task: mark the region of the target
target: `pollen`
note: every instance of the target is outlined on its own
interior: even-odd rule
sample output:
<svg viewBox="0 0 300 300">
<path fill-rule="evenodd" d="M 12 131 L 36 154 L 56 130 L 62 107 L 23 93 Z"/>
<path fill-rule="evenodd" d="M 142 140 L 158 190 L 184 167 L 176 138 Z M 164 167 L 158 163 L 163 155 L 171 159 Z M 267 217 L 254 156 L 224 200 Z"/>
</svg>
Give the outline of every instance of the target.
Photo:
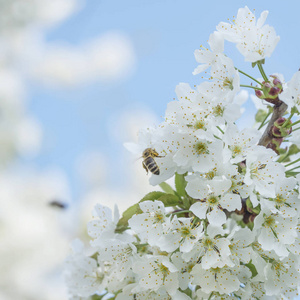
<svg viewBox="0 0 300 300">
<path fill-rule="evenodd" d="M 195 150 L 197 154 L 201 155 L 202 154 L 209 154 L 209 152 L 207 144 L 203 142 L 199 142 L 195 144 L 194 147 Z"/>
</svg>

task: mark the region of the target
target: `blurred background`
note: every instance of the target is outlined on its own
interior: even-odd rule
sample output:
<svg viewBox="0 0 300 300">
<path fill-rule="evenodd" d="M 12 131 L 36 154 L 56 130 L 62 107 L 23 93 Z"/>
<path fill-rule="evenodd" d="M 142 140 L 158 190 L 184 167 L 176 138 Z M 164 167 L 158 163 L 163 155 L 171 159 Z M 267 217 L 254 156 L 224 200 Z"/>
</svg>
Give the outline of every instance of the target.
<svg viewBox="0 0 300 300">
<path fill-rule="evenodd" d="M 133 156 L 123 147 L 123 143 L 136 141 L 138 129 L 159 124 L 162 120 L 168 102 L 175 98 L 175 86 L 180 82 L 187 82 L 193 85 L 202 81 L 201 76 L 193 76 L 192 72 L 197 65 L 193 53 L 201 44 L 207 47 L 207 40 L 218 23 L 234 17 L 238 9 L 246 4 L 240 1 L 158 0 L 50 0 L 0 0 L 0 241 L 0 300 L 44 300 L 68 299 L 61 273 L 64 259 L 68 253 L 70 241 L 77 236 L 85 238 L 85 230 L 93 205 L 98 202 L 111 207 L 116 203 L 121 211 L 140 200 L 147 192 L 159 188 L 150 186 L 140 160 Z M 266 60 L 266 74 L 283 73 L 287 82 L 300 67 L 298 30 L 300 23 L 298 15 L 299 3 L 280 5 L 270 1 L 255 1 L 248 5 L 251 10 L 255 9 L 257 17 L 264 10 L 271 11 L 266 23 L 274 26 L 281 39 L 272 57 Z M 234 47 L 226 43 L 224 52 L 234 60 L 236 66 L 256 77 L 260 77 L 256 69 L 252 69 Z M 254 105 L 249 100 L 245 105 L 245 113 L 238 125 L 251 124 L 255 111 Z M 241 83 L 249 84 L 246 78 L 242 78 Z"/>
</svg>

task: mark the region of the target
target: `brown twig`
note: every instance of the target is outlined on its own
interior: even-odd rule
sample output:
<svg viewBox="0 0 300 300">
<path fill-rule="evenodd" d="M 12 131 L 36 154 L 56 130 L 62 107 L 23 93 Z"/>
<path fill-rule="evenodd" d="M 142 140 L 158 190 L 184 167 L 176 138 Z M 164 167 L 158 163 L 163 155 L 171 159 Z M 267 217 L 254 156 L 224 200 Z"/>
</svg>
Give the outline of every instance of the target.
<svg viewBox="0 0 300 300">
<path fill-rule="evenodd" d="M 266 129 L 260 139 L 258 145 L 261 145 L 266 147 L 271 141 L 273 137 L 272 133 L 271 132 L 272 127 L 277 119 L 283 116 L 286 111 L 288 106 L 277 97 L 276 99 L 272 99 L 272 101 L 268 101 L 269 99 L 264 99 L 269 102 L 274 104 L 273 109 L 273 113 Z"/>
</svg>

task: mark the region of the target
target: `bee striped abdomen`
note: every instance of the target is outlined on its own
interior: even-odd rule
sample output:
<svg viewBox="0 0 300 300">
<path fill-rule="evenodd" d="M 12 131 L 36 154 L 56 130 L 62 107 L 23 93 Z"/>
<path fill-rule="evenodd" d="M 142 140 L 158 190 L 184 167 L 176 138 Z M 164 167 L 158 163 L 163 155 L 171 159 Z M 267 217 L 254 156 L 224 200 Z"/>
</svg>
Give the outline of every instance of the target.
<svg viewBox="0 0 300 300">
<path fill-rule="evenodd" d="M 150 172 L 156 175 L 159 175 L 160 172 L 158 167 L 155 161 L 152 157 L 147 157 L 149 158 L 146 158 L 144 162 Z"/>
<path fill-rule="evenodd" d="M 148 148 L 144 150 L 143 155 L 144 160 L 143 161 L 143 167 L 148 171 L 155 175 L 159 175 L 160 173 L 159 167 L 158 166 L 154 158 L 155 157 L 160 157 L 157 152 L 154 149 Z"/>
</svg>

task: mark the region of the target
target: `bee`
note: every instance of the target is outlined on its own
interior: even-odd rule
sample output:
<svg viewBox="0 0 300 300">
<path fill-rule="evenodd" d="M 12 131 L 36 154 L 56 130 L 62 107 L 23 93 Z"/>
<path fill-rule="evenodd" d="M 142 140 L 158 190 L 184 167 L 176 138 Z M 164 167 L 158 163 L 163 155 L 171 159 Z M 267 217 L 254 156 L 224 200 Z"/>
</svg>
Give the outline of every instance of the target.
<svg viewBox="0 0 300 300">
<path fill-rule="evenodd" d="M 49 206 L 55 207 L 61 209 L 65 209 L 67 208 L 67 204 L 64 203 L 58 200 L 53 200 L 47 204 L 51 205 Z"/>
<path fill-rule="evenodd" d="M 159 167 L 158 166 L 154 158 L 157 157 L 162 157 L 164 156 L 159 156 L 155 149 L 147 148 L 143 151 L 142 158 L 143 156 L 143 163 L 142 161 L 143 167 L 147 172 L 148 175 L 148 171 L 156 175 L 159 175 L 160 173 Z"/>
</svg>

